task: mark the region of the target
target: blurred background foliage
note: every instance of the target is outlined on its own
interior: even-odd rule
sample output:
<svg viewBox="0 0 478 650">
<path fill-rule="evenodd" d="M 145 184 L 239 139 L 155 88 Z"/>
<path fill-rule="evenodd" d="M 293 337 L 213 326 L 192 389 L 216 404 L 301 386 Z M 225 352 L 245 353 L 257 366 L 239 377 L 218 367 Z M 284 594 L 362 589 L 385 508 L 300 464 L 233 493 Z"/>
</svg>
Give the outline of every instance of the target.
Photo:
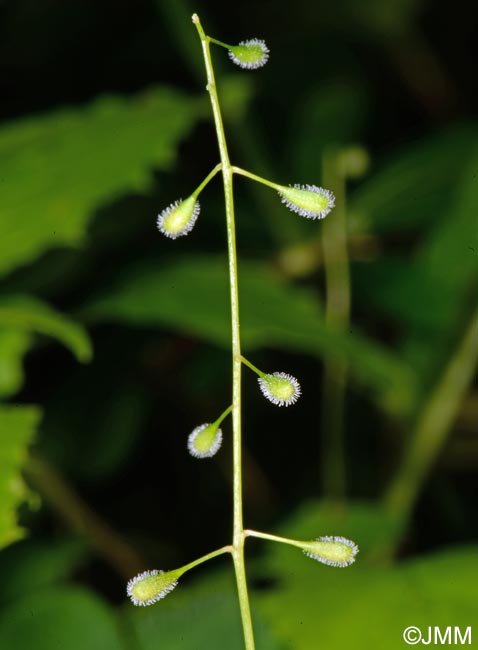
<svg viewBox="0 0 478 650">
<path fill-rule="evenodd" d="M 200 221 L 188 239 L 175 242 L 157 236 L 154 217 L 163 208 L 193 190 L 218 160 L 200 51 L 190 17 L 197 10 L 208 33 L 230 43 L 255 36 L 266 39 L 272 58 L 263 71 L 247 74 L 232 68 L 223 51 L 213 52 L 232 157 L 236 164 L 281 183 L 323 183 L 337 192 L 337 208 L 323 225 L 294 217 L 267 188 L 236 180 L 244 351 L 263 369 L 286 369 L 301 379 L 304 395 L 294 409 L 278 412 L 262 399 L 250 374 L 244 377 L 245 525 L 303 538 L 336 533 L 354 538 L 362 549 L 357 564 L 343 572 L 314 564 L 291 549 L 252 540 L 249 549 L 253 608 L 260 650 L 309 650 L 320 642 L 326 648 L 400 648 L 406 625 L 472 625 L 478 594 L 476 494 L 478 398 L 477 381 L 478 162 L 477 81 L 472 48 L 477 6 L 459 0 L 451 13 L 442 1 L 400 0 L 235 3 L 168 1 L 3 0 L 0 4 L 0 518 L 0 648 L 138 650 L 243 647 L 231 566 L 221 561 L 182 579 L 181 588 L 158 606 L 138 611 L 125 602 L 125 580 L 144 567 L 173 568 L 226 543 L 230 535 L 230 440 L 215 460 L 198 463 L 185 453 L 186 435 L 198 424 L 217 416 L 230 401 L 229 315 L 223 207 L 219 181 L 204 191 Z"/>
</svg>

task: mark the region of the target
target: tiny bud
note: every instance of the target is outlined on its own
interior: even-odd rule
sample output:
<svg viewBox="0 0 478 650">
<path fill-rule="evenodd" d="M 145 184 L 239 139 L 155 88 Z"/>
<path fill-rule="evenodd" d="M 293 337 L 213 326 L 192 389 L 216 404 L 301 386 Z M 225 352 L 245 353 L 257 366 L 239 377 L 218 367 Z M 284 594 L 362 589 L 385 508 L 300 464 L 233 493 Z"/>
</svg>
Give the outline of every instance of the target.
<svg viewBox="0 0 478 650">
<path fill-rule="evenodd" d="M 276 372 L 271 374 L 266 374 L 258 379 L 261 391 L 265 397 L 277 406 L 287 406 L 296 403 L 301 393 L 300 385 L 297 379 L 290 375 L 283 372 Z"/>
<path fill-rule="evenodd" d="M 187 446 L 190 454 L 196 458 L 209 458 L 215 455 L 221 446 L 223 437 L 217 422 L 213 423 L 206 423 L 199 426 L 194 429 L 188 438 Z"/>
<path fill-rule="evenodd" d="M 134 605 L 139 606 L 148 606 L 162 599 L 176 587 L 178 583 L 178 579 L 182 574 L 182 570 L 176 570 L 165 572 L 158 570 L 154 570 L 141 573 L 130 580 L 127 586 L 127 593 Z"/>
<path fill-rule="evenodd" d="M 157 227 L 163 234 L 172 239 L 175 239 L 180 236 L 187 235 L 192 229 L 196 221 L 200 211 L 200 205 L 193 195 L 183 201 L 179 200 L 172 204 L 161 212 L 157 218 Z"/>
<path fill-rule="evenodd" d="M 230 47 L 228 53 L 231 60 L 237 65 L 245 69 L 256 69 L 265 65 L 269 57 L 269 50 L 264 41 L 255 38 L 247 41 L 242 41 L 236 46 Z"/>
<path fill-rule="evenodd" d="M 297 185 L 288 187 L 282 186 L 279 192 L 282 202 L 291 210 L 306 218 L 317 219 L 323 219 L 331 210 L 335 204 L 335 199 L 334 194 L 330 191 L 314 185 Z"/>
<path fill-rule="evenodd" d="M 303 552 L 309 557 L 315 560 L 330 566 L 343 568 L 353 563 L 359 550 L 357 545 L 352 541 L 340 536 L 323 536 L 312 542 L 303 543 Z"/>
</svg>

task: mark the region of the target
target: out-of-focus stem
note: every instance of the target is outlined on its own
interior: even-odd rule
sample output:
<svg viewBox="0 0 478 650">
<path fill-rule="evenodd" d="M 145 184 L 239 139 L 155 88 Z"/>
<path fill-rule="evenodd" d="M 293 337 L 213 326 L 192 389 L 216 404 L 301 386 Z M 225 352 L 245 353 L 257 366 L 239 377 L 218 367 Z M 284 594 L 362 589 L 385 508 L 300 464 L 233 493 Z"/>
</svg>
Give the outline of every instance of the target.
<svg viewBox="0 0 478 650">
<path fill-rule="evenodd" d="M 351 298 L 345 203 L 345 176 L 335 153 L 327 153 L 323 159 L 323 180 L 325 187 L 333 191 L 336 197 L 336 206 L 332 213 L 325 219 L 322 228 L 322 236 L 326 294 L 325 317 L 327 325 L 331 328 L 344 330 L 349 326 Z M 346 488 L 345 445 L 344 441 L 345 395 L 348 371 L 348 367 L 345 359 L 325 360 L 324 365 L 321 418 L 322 458 L 322 486 L 325 497 L 340 502 L 345 498 Z"/>
<path fill-rule="evenodd" d="M 443 65 L 433 47 L 424 34 L 420 29 L 409 27 L 397 38 L 386 38 L 383 42 L 384 47 L 400 75 L 408 87 L 410 91 L 432 118 L 439 119 L 447 117 L 459 107 L 460 100 L 454 81 Z"/>
<path fill-rule="evenodd" d="M 401 523 L 405 523 L 409 516 L 422 486 L 450 431 L 463 398 L 476 370 L 478 362 L 478 317 L 474 314 L 462 340 L 424 406 L 417 420 L 401 464 L 384 497 L 384 505 L 391 515 Z"/>
<path fill-rule="evenodd" d="M 146 569 L 145 564 L 132 548 L 101 518 L 89 507 L 64 479 L 58 471 L 45 461 L 37 457 L 30 457 L 24 470 L 28 481 L 53 510 L 74 532 L 84 537 L 87 541 L 119 575 L 126 579 Z"/>
</svg>

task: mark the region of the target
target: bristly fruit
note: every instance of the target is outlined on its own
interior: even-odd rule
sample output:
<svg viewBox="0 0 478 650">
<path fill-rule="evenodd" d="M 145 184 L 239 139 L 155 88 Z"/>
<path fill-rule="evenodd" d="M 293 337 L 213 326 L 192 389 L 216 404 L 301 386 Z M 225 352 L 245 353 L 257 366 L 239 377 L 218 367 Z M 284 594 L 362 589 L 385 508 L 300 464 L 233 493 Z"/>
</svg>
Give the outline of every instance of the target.
<svg viewBox="0 0 478 650">
<path fill-rule="evenodd" d="M 157 218 L 157 227 L 164 235 L 172 239 L 176 239 L 177 237 L 186 235 L 192 230 L 200 212 L 200 205 L 193 194 L 184 201 L 178 200 L 162 211 Z"/>
<path fill-rule="evenodd" d="M 261 391 L 266 398 L 274 404 L 278 406 L 288 406 L 296 403 L 301 393 L 300 384 L 296 378 L 284 372 L 276 372 L 271 374 L 265 374 L 258 379 Z"/>
<path fill-rule="evenodd" d="M 182 571 L 177 570 L 166 572 L 159 570 L 153 570 L 149 571 L 145 571 L 136 576 L 129 581 L 127 587 L 127 593 L 134 605 L 139 606 L 148 606 L 162 599 L 172 591 L 178 585 L 178 578 L 182 575 Z"/>
<path fill-rule="evenodd" d="M 335 204 L 335 198 L 333 193 L 326 189 L 312 185 L 301 185 L 297 184 L 292 187 L 283 186 L 279 191 L 279 195 L 282 201 L 289 209 L 303 217 L 313 219 L 322 219 L 331 211 Z"/>
<path fill-rule="evenodd" d="M 353 563 L 359 550 L 357 545 L 352 541 L 346 538 L 339 536 L 323 536 L 311 542 L 304 543 L 303 547 L 303 551 L 308 557 L 327 565 L 341 568 L 346 567 Z"/>
<path fill-rule="evenodd" d="M 265 65 L 269 57 L 269 50 L 264 41 L 256 38 L 245 41 L 241 41 L 237 46 L 231 46 L 228 52 L 230 59 L 237 65 L 244 69 L 256 69 Z"/>
<path fill-rule="evenodd" d="M 222 432 L 217 423 L 205 423 L 195 428 L 189 436 L 187 446 L 190 453 L 193 456 L 200 459 L 213 457 L 221 447 L 223 437 Z"/>
</svg>

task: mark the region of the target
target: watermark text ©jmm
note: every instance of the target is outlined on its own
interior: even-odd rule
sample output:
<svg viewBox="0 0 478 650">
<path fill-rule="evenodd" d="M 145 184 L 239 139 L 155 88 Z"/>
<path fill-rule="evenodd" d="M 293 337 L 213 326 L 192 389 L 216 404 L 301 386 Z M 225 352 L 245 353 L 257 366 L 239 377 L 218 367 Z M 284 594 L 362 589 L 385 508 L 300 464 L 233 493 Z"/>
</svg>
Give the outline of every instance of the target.
<svg viewBox="0 0 478 650">
<path fill-rule="evenodd" d="M 468 625 L 464 630 L 458 626 L 448 626 L 444 627 L 436 626 L 429 626 L 423 629 L 415 626 L 408 626 L 403 633 L 403 639 L 409 645 L 415 645 L 419 644 L 428 645 L 472 645 L 472 628 Z"/>
</svg>

